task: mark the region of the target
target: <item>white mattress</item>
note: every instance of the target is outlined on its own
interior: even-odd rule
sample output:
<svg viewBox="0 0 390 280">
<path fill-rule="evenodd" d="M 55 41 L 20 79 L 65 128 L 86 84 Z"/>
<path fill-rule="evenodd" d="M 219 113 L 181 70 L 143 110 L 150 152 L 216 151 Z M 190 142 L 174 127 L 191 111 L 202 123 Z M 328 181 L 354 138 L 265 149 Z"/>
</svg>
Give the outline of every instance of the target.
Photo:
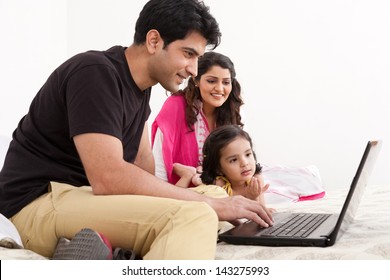
<svg viewBox="0 0 390 280">
<path fill-rule="evenodd" d="M 309 260 L 314 259 L 330 260 L 345 259 L 390 259 L 390 186 L 370 186 L 366 191 L 363 198 L 355 220 L 351 225 L 347 232 L 340 237 L 335 245 L 326 248 L 306 247 L 277 247 L 255 246 L 245 246 L 231 245 L 224 243 L 219 243 L 217 247 L 216 259 L 240 259 L 238 260 L 251 259 L 282 260 L 299 259 Z M 318 200 L 279 204 L 274 205 L 278 210 L 309 211 L 337 212 L 341 208 L 346 190 L 327 191 L 327 195 L 322 199 Z M 0 247 L 0 259 L 43 259 L 43 257 L 24 249 L 9 249 Z"/>
<path fill-rule="evenodd" d="M 230 245 L 225 243 L 219 243 L 217 247 L 216 259 L 237 259 L 244 260 L 248 259 L 281 260 L 301 259 L 308 260 L 316 259 L 327 260 L 348 259 L 346 260 L 361 259 L 390 259 L 390 186 L 370 186 L 366 189 L 354 221 L 350 226 L 346 233 L 339 237 L 335 245 L 326 248 L 308 247 L 279 247 Z M 279 211 L 288 210 L 292 210 L 298 212 L 326 212 L 337 213 L 341 207 L 345 197 L 346 190 L 341 190 L 329 191 L 324 198 L 317 200 L 275 205 Z"/>
<path fill-rule="evenodd" d="M 216 259 L 266 259 L 270 260 L 299 259 L 390 259 L 390 185 L 388 186 L 371 186 L 367 188 L 355 220 L 345 234 L 339 238 L 335 245 L 327 248 L 299 247 L 239 246 L 221 243 L 217 245 Z M 342 206 L 347 188 L 331 191 L 327 191 L 325 197 L 321 199 L 296 202 L 302 196 L 316 194 L 322 191 L 321 180 L 317 171 L 314 167 L 308 168 L 288 168 L 280 167 L 266 167 L 264 172 L 271 184 L 271 196 L 268 196 L 270 203 L 269 207 L 275 207 L 278 211 L 289 210 L 303 212 L 307 211 L 314 212 L 326 212 L 337 213 Z M 0 240 L 0 259 L 45 259 L 29 250 L 4 248 L 11 245 L 5 240 Z M 2 166 L 4 156 L 9 144 L 10 138 L 0 134 L 0 170 Z M 296 186 L 302 186 L 302 182 L 306 184 L 303 190 Z M 279 182 L 283 175 L 283 183 Z M 294 184 L 286 183 L 284 182 L 294 182 Z"/>
</svg>

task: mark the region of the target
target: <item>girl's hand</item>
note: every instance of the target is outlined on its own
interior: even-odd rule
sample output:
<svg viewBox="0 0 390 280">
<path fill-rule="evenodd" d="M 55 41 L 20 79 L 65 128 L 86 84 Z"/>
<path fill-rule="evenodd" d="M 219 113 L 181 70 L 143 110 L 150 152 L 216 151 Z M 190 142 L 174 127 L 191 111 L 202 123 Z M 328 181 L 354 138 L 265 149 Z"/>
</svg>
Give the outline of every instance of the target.
<svg viewBox="0 0 390 280">
<path fill-rule="evenodd" d="M 244 196 L 250 199 L 255 200 L 259 200 L 259 198 L 266 189 L 268 189 L 269 185 L 263 185 L 264 183 L 256 177 L 254 176 L 247 184 L 246 188 L 245 186 L 245 191 Z"/>
<path fill-rule="evenodd" d="M 265 206 L 266 205 L 264 197 L 264 193 L 269 189 L 270 185 L 264 183 L 264 179 L 262 175 L 263 174 L 257 174 L 253 177 L 257 179 L 260 186 L 261 190 L 260 194 L 254 199 L 258 201 L 259 201 L 261 205 Z M 267 208 L 270 213 L 274 213 L 277 212 L 276 209 L 272 208 Z"/>
</svg>

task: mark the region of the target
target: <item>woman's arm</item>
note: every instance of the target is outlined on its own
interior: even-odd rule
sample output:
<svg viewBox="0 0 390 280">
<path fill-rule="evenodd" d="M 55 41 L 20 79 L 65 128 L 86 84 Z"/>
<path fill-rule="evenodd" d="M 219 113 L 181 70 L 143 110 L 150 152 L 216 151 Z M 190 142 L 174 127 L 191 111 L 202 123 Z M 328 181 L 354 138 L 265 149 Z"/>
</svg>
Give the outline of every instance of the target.
<svg viewBox="0 0 390 280">
<path fill-rule="evenodd" d="M 155 175 L 159 178 L 165 181 L 169 181 L 168 180 L 167 170 L 166 170 L 162 152 L 163 135 L 160 129 L 158 127 L 157 129 L 152 150 L 153 152 L 155 164 Z"/>
</svg>

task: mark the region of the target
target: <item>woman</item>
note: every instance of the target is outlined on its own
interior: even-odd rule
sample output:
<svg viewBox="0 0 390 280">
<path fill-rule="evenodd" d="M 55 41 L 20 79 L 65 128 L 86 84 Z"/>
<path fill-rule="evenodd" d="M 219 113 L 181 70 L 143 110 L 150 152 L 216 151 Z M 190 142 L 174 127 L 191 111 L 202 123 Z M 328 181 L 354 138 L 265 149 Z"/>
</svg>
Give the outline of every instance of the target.
<svg viewBox="0 0 390 280">
<path fill-rule="evenodd" d="M 204 141 L 211 131 L 220 125 L 233 124 L 243 127 L 241 120 L 240 108 L 243 104 L 241 96 L 241 87 L 236 78 L 236 74 L 233 62 L 226 56 L 216 52 L 207 52 L 198 60 L 198 73 L 196 77 L 189 80 L 186 88 L 174 94 L 167 99 L 152 125 L 152 143 L 156 166 L 156 176 L 173 184 L 177 183 L 180 178 L 174 171 L 174 166 L 188 166 L 194 168 L 201 166 L 203 161 L 202 150 Z"/>
</svg>

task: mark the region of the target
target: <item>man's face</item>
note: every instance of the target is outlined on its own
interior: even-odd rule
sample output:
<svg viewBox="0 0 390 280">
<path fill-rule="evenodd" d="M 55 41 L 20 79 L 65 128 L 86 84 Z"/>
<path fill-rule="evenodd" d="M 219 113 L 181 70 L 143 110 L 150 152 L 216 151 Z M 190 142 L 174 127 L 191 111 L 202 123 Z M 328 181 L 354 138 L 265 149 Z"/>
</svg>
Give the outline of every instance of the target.
<svg viewBox="0 0 390 280">
<path fill-rule="evenodd" d="M 174 92 L 178 91 L 180 86 L 187 78 L 191 76 L 195 77 L 197 75 L 198 61 L 199 56 L 204 54 L 207 42 L 205 38 L 200 34 L 196 32 L 192 32 L 183 39 L 174 41 L 165 48 L 161 44 L 158 50 L 155 54 L 149 68 L 152 78 L 163 86 L 167 91 Z"/>
</svg>

